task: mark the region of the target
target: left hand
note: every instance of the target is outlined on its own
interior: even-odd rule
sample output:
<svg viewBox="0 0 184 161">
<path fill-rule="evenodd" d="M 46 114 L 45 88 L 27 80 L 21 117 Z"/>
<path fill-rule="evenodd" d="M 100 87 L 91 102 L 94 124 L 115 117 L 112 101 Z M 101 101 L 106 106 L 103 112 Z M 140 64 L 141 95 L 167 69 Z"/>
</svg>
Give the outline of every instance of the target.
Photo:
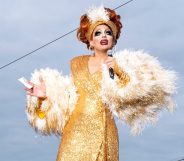
<svg viewBox="0 0 184 161">
<path fill-rule="evenodd" d="M 115 62 L 115 58 L 113 57 L 108 56 L 108 57 L 104 62 L 107 66 L 109 68 L 113 68 L 114 70 Z"/>
</svg>

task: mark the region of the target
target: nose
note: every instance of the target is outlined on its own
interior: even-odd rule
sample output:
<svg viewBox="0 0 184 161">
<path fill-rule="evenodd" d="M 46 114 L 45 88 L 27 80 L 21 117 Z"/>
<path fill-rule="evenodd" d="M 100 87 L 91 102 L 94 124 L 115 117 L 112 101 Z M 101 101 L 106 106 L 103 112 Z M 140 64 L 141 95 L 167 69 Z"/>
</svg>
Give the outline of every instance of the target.
<svg viewBox="0 0 184 161">
<path fill-rule="evenodd" d="M 106 33 L 104 31 L 102 34 L 102 37 L 106 37 Z"/>
</svg>

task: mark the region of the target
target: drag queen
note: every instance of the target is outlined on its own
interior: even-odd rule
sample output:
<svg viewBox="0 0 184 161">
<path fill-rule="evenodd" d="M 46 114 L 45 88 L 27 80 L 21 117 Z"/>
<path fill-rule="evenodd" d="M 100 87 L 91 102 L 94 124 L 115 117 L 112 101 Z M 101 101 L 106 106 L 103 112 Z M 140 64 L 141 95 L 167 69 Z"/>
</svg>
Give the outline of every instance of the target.
<svg viewBox="0 0 184 161">
<path fill-rule="evenodd" d="M 116 14 L 114 10 L 102 6 L 90 8 L 85 15 L 81 15 L 80 24 L 77 33 L 78 39 L 87 45 L 87 48 L 91 50 L 92 54 L 81 55 L 73 58 L 70 62 L 71 68 L 71 72 L 70 76 L 64 76 L 56 70 L 50 68 L 35 70 L 29 83 L 33 85 L 32 89 L 28 90 L 27 99 L 27 106 L 26 111 L 29 123 L 36 131 L 46 135 L 54 134 L 61 135 L 61 142 L 58 150 L 57 161 L 119 161 L 119 138 L 117 128 L 114 120 L 114 116 L 126 123 L 130 126 L 130 132 L 135 135 L 140 133 L 148 123 L 155 123 L 158 118 L 158 112 L 165 109 L 173 112 L 174 108 L 171 98 L 175 91 L 175 83 L 176 77 L 174 71 L 165 70 L 159 63 L 157 59 L 142 51 L 133 51 L 125 50 L 114 53 L 112 57 L 108 56 L 108 52 L 112 51 L 118 40 L 122 26 L 120 20 L 120 16 Z"/>
</svg>

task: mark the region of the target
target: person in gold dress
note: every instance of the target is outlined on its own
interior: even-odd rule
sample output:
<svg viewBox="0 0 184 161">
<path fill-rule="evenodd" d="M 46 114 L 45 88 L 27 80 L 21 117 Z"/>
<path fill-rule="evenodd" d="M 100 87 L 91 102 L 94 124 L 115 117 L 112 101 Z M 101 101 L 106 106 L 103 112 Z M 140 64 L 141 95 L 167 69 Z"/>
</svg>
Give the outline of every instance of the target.
<svg viewBox="0 0 184 161">
<path fill-rule="evenodd" d="M 132 51 L 126 50 L 113 54 L 113 57 L 108 56 L 108 51 L 114 47 L 120 35 L 122 25 L 120 21 L 120 16 L 113 10 L 102 6 L 90 8 L 87 13 L 81 16 L 80 25 L 77 32 L 77 36 L 79 40 L 86 44 L 89 49 L 93 51 L 93 54 L 76 56 L 70 61 L 71 69 L 71 76 L 64 76 L 56 70 L 50 68 L 35 70 L 29 83 L 34 87 L 31 89 L 27 89 L 27 106 L 26 111 L 29 123 L 33 126 L 36 131 L 46 135 L 54 134 L 61 135 L 61 142 L 58 150 L 57 161 L 119 161 L 119 140 L 118 131 L 114 119 L 115 116 L 124 121 L 130 126 L 132 134 L 139 134 L 148 123 L 156 122 L 158 112 L 165 108 L 173 112 L 174 108 L 171 98 L 175 91 L 175 84 L 176 76 L 173 71 L 165 70 L 154 57 L 142 51 Z M 113 68 L 113 71 L 108 71 Z"/>
</svg>

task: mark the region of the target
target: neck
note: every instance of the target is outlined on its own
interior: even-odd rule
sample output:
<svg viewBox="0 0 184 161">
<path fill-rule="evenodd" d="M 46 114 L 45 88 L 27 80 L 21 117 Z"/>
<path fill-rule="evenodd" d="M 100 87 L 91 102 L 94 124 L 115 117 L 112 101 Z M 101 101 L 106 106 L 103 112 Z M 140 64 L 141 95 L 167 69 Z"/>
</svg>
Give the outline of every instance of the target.
<svg viewBox="0 0 184 161">
<path fill-rule="evenodd" d="M 103 61 L 108 57 L 107 50 L 101 51 L 94 50 L 94 58 L 98 61 Z"/>
</svg>

